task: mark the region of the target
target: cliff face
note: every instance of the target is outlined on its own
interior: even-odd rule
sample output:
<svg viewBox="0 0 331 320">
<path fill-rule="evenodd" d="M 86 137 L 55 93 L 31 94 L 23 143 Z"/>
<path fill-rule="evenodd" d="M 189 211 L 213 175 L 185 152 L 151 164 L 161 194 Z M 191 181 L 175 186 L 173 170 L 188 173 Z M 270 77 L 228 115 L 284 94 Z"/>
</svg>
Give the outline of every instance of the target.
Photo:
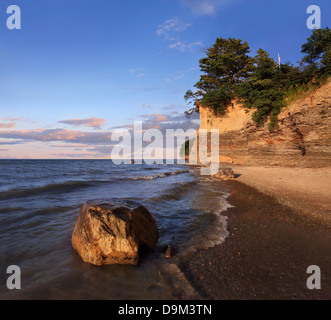
<svg viewBox="0 0 331 320">
<path fill-rule="evenodd" d="M 200 107 L 201 129 L 219 129 L 220 135 L 220 162 L 246 165 L 320 167 L 331 166 L 331 80 L 329 82 L 308 96 L 297 101 L 284 109 L 279 116 L 279 128 L 273 133 L 269 132 L 268 125 L 258 126 L 251 120 L 252 113 L 247 111 L 244 107 L 236 103 L 228 108 L 226 115 L 217 118 L 206 108 Z"/>
</svg>

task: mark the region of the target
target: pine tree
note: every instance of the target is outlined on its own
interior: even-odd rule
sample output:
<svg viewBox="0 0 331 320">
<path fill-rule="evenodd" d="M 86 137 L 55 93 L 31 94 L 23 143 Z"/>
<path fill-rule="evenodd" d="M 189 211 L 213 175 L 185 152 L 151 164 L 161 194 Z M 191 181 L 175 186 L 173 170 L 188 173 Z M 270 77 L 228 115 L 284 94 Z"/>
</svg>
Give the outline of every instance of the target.
<svg viewBox="0 0 331 320">
<path fill-rule="evenodd" d="M 200 59 L 200 69 L 204 74 L 200 76 L 200 81 L 193 86 L 198 89 L 194 92 L 189 89 L 184 97 L 186 101 L 191 100 L 196 107 L 186 112 L 189 115 L 197 110 L 197 101 L 203 105 L 209 107 L 216 114 L 221 114 L 225 112 L 226 108 L 235 97 L 235 90 L 238 85 L 247 79 L 253 64 L 253 59 L 247 55 L 251 51 L 247 42 L 242 43 L 242 40 L 230 38 L 228 39 L 218 38 L 213 46 L 207 50 L 207 57 Z"/>
<path fill-rule="evenodd" d="M 271 118 L 271 122 L 269 126 L 270 132 L 274 129 L 277 123 L 277 116 L 283 106 L 283 100 L 284 94 L 281 88 L 281 83 L 277 79 L 279 76 L 280 71 L 277 66 L 276 62 L 272 59 L 266 51 L 259 49 L 255 58 L 255 63 L 254 68 L 248 80 L 240 85 L 236 93 L 243 99 L 243 103 L 247 108 L 256 110 L 254 111 L 252 120 L 258 123 L 263 123 L 270 114 Z"/>
<path fill-rule="evenodd" d="M 301 64 L 308 64 L 310 67 L 310 69 L 314 69 L 315 75 L 325 77 L 331 76 L 331 30 L 327 27 L 324 29 L 317 29 L 313 31 L 312 35 L 308 38 L 306 43 L 302 47 L 302 53 L 306 54 L 304 58 L 302 59 Z"/>
</svg>

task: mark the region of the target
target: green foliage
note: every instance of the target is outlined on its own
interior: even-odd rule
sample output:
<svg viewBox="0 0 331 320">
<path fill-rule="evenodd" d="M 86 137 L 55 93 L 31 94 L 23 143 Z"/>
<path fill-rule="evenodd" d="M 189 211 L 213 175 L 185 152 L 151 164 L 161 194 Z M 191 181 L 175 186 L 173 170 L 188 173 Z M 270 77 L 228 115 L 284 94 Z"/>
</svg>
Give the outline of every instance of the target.
<svg viewBox="0 0 331 320">
<path fill-rule="evenodd" d="M 281 108 L 277 109 L 277 108 L 273 110 L 272 111 L 270 117 L 270 121 L 268 126 L 269 132 L 271 132 L 275 131 L 278 127 L 278 116 L 281 110 Z"/>
<path fill-rule="evenodd" d="M 234 93 L 236 87 L 247 78 L 253 63 L 253 59 L 248 56 L 250 50 L 247 42 L 242 43 L 242 40 L 230 38 L 228 39 L 218 38 L 213 46 L 207 50 L 207 57 L 200 59 L 200 69 L 204 74 L 200 76 L 200 81 L 195 84 L 196 91 L 188 90 L 184 97 L 186 101 L 191 101 L 196 106 L 185 114 L 189 115 L 198 110 L 197 107 L 197 102 L 209 107 L 216 114 L 221 114 L 225 112 L 226 108 L 231 102 L 235 98 Z"/>
<path fill-rule="evenodd" d="M 280 112 L 283 105 L 282 79 L 280 77 L 281 72 L 278 68 L 275 62 L 266 51 L 259 49 L 255 58 L 255 64 L 252 72 L 248 80 L 240 85 L 237 91 L 238 95 L 243 99 L 242 101 L 245 106 L 250 109 L 254 109 L 255 111 L 252 118 L 256 123 L 263 123 L 270 114 L 272 114 L 272 124 L 271 128 L 274 128 L 277 120 L 277 116 Z"/>
<path fill-rule="evenodd" d="M 199 111 L 198 107 L 196 103 L 196 102 L 198 98 L 199 97 L 190 90 L 188 90 L 185 95 L 184 97 L 185 101 L 189 101 L 194 102 L 194 107 L 186 111 L 185 112 L 187 118 L 189 118 L 192 114 L 196 112 L 197 114 Z"/>
<path fill-rule="evenodd" d="M 283 88 L 285 92 L 284 99 L 284 103 L 288 105 L 298 99 L 308 95 L 314 90 L 323 84 L 331 75 L 331 31 L 328 27 L 324 29 L 317 29 L 313 31 L 311 36 L 308 38 L 306 43 L 302 45 L 302 51 L 305 55 L 300 63 L 300 67 L 292 68 L 287 78 L 283 79 Z"/>
<path fill-rule="evenodd" d="M 308 83 L 289 87 L 287 91 L 285 92 L 284 97 L 284 104 L 288 105 L 294 102 L 299 99 L 303 98 L 308 95 L 314 90 L 320 86 L 321 82 L 315 83 L 310 82 Z"/>
<path fill-rule="evenodd" d="M 182 157 L 191 155 L 190 154 L 190 152 L 192 147 L 195 140 L 195 138 L 194 138 L 190 140 L 186 140 L 184 144 L 181 147 L 180 152 L 180 156 Z"/>
<path fill-rule="evenodd" d="M 302 45 L 302 51 L 305 55 L 298 68 L 289 63 L 278 65 L 265 50 L 259 49 L 254 59 L 247 55 L 250 51 L 248 43 L 238 39 L 229 38 L 229 39 L 218 38 L 213 46 L 207 50 L 207 57 L 200 59 L 200 68 L 203 73 L 194 87 L 198 90 L 188 90 L 184 98 L 195 106 L 186 112 L 187 117 L 195 112 L 199 112 L 198 103 L 211 109 L 217 115 L 223 114 L 234 99 L 238 99 L 249 109 L 254 109 L 252 119 L 257 123 L 261 124 L 270 119 L 269 126 L 270 132 L 274 131 L 278 124 L 278 116 L 284 106 L 305 95 L 325 82 L 331 75 L 331 32 L 329 28 L 313 30 L 306 43 Z"/>
<path fill-rule="evenodd" d="M 314 71 L 313 75 L 319 77 L 326 77 L 331 76 L 331 31 L 328 27 L 324 29 L 317 29 L 313 31 L 312 35 L 308 38 L 306 43 L 302 47 L 302 53 L 306 54 L 304 58 L 302 59 L 301 64 L 308 64 Z"/>
</svg>

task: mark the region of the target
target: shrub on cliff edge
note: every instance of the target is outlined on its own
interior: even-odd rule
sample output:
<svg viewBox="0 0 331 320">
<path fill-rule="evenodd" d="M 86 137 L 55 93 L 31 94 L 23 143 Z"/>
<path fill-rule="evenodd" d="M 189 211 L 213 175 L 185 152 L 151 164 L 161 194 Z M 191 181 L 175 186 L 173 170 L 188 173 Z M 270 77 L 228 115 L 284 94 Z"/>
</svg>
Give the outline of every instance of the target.
<svg viewBox="0 0 331 320">
<path fill-rule="evenodd" d="M 195 107 L 185 112 L 189 116 L 194 112 L 198 112 L 198 108 L 197 103 L 199 102 L 203 105 L 207 106 L 217 114 L 223 114 L 228 106 L 235 97 L 234 94 L 237 86 L 246 80 L 253 65 L 253 59 L 248 56 L 250 49 L 248 43 L 238 39 L 230 38 L 228 39 L 218 38 L 213 46 L 207 50 L 207 57 L 200 59 L 200 68 L 203 73 L 200 78 L 200 81 L 193 86 L 197 88 L 195 92 L 188 90 L 184 96 L 185 100 L 193 103 Z"/>
</svg>

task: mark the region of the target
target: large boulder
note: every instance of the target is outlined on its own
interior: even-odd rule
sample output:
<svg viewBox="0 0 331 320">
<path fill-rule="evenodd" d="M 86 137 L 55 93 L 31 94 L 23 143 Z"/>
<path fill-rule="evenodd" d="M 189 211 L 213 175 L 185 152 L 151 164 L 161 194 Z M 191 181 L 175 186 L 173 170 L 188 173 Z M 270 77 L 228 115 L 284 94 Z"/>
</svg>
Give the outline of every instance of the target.
<svg viewBox="0 0 331 320">
<path fill-rule="evenodd" d="M 158 240 L 159 236 L 157 225 L 151 214 L 145 207 L 138 203 L 131 200 L 109 199 L 107 200 L 92 200 L 85 203 L 82 208 L 72 236 L 72 245 L 84 261 L 91 264 L 99 266 L 111 264 L 123 264 L 138 265 L 140 256 L 153 249 Z"/>
<path fill-rule="evenodd" d="M 230 180 L 235 178 L 235 175 L 232 169 L 230 168 L 220 168 L 217 174 L 212 177 L 217 178 L 223 180 Z"/>
</svg>

